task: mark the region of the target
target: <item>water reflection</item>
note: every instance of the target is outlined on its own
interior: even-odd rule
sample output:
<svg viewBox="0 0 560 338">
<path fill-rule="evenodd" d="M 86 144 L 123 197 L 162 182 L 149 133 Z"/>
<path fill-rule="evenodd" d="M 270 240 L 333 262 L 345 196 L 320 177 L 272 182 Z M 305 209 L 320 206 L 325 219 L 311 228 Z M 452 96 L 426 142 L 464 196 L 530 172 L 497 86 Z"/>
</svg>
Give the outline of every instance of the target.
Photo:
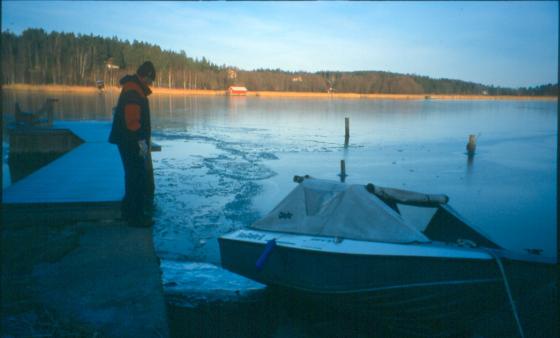
<svg viewBox="0 0 560 338">
<path fill-rule="evenodd" d="M 4 122 L 11 122 L 14 118 L 14 107 L 16 102 L 19 103 L 23 111 L 36 111 L 41 107 L 47 98 L 58 98 L 59 100 L 55 105 L 55 110 L 54 118 L 61 120 L 107 120 L 111 118 L 112 107 L 114 107 L 118 98 L 118 93 L 110 91 L 87 93 L 75 93 L 69 94 L 52 92 L 36 91 L 16 91 L 3 89 L 2 109 Z"/>
<path fill-rule="evenodd" d="M 265 127 L 274 130 L 280 138 L 301 131 L 301 133 L 344 137 L 344 116 L 350 117 L 352 142 L 362 144 L 411 141 L 419 142 L 465 138 L 474 131 L 493 137 L 515 133 L 520 137 L 537 132 L 554 131 L 556 102 L 460 101 L 412 101 L 316 99 L 263 98 L 257 97 L 194 96 L 154 94 L 150 97 L 154 124 L 159 128 L 173 128 L 187 123 L 197 125 L 219 124 L 229 126 Z M 55 119 L 95 119 L 108 120 L 118 97 L 118 91 L 106 91 L 98 93 L 55 93 L 3 90 L 3 119 L 13 119 L 14 103 L 19 102 L 24 110 L 34 110 L 41 106 L 47 97 L 56 97 L 60 99 L 55 108 Z"/>
<path fill-rule="evenodd" d="M 474 155 L 475 154 L 467 154 L 467 162 L 466 171 L 467 183 L 471 182 L 470 181 L 470 179 L 473 173 Z"/>
</svg>

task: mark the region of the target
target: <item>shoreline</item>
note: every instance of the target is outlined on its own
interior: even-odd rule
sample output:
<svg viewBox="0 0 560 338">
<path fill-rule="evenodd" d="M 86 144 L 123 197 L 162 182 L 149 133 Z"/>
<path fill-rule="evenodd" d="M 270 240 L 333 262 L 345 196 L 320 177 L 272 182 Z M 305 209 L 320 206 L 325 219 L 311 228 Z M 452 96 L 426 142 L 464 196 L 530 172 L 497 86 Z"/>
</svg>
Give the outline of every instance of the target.
<svg viewBox="0 0 560 338">
<path fill-rule="evenodd" d="M 280 98 L 297 98 L 348 99 L 394 100 L 501 100 L 551 101 L 557 101 L 558 98 L 554 96 L 515 96 L 501 95 L 497 96 L 481 95 L 449 94 L 390 94 L 374 93 L 370 94 L 348 93 L 329 93 L 307 92 L 287 92 L 265 91 L 249 91 L 246 96 L 251 97 Z M 17 84 L 11 84 L 9 85 L 2 85 L 2 89 L 18 91 L 35 91 L 52 92 L 81 93 L 83 94 L 100 92 L 97 88 L 90 86 L 45 85 Z M 203 96 L 227 96 L 226 90 L 211 90 L 152 87 L 153 94 L 176 95 Z M 118 92 L 121 88 L 115 86 L 111 87 L 107 87 L 102 91 L 109 92 Z"/>
</svg>

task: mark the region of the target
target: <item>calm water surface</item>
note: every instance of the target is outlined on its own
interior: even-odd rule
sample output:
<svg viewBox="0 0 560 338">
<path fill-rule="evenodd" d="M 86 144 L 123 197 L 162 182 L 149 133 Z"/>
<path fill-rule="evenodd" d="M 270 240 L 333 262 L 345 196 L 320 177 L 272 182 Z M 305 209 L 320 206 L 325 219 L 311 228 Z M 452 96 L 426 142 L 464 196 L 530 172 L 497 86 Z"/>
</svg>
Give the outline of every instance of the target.
<svg viewBox="0 0 560 338">
<path fill-rule="evenodd" d="M 546 256 L 556 256 L 556 188 L 557 101 L 391 101 L 320 99 L 198 97 L 154 95 L 151 100 L 154 141 L 162 145 L 162 152 L 153 154 L 157 190 L 154 233 L 156 249 L 161 258 L 166 290 L 180 302 L 190 303 L 194 291 L 191 281 L 203 278 L 206 291 L 257 290 L 262 286 L 231 276 L 219 268 L 219 253 L 216 238 L 225 233 L 248 225 L 266 213 L 294 187 L 293 175 L 308 174 L 316 178 L 338 179 L 340 160 L 345 159 L 348 176 L 347 183 L 369 183 L 450 195 L 450 205 L 502 246 L 515 251 L 523 251 L 528 248 L 541 248 Z M 113 93 L 79 95 L 58 95 L 55 118 L 67 120 L 109 120 L 117 98 Z M 5 91 L 3 103 L 4 122 L 13 119 L 13 103 L 18 100 L 24 110 L 36 109 L 45 99 L 45 94 Z M 465 148 L 469 133 L 478 135 L 477 153 L 473 161 L 468 161 Z M 350 147 L 344 148 L 344 117 L 350 117 Z M 6 136 L 2 147 L 8 148 Z M 4 186 L 10 183 L 7 176 Z"/>
</svg>

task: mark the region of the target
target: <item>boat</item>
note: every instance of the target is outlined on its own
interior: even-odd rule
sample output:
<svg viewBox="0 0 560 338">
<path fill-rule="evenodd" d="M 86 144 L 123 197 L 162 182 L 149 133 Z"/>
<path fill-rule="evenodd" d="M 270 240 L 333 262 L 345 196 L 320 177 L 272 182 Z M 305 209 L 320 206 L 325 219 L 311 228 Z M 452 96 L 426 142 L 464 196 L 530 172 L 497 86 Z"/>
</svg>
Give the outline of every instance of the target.
<svg viewBox="0 0 560 338">
<path fill-rule="evenodd" d="M 504 249 L 481 230 L 469 223 L 450 206 L 448 196 L 441 194 L 428 194 L 377 186 L 370 183 L 365 185 L 343 183 L 304 176 L 295 176 L 296 187 L 267 215 L 250 226 L 219 237 L 222 267 L 231 271 L 284 292 L 339 308 L 346 308 L 354 314 L 363 314 L 366 319 L 372 315 L 398 325 L 428 325 L 432 328 L 452 327 L 456 329 L 467 326 L 480 316 L 505 306 L 510 308 L 518 329 L 522 330 L 514 299 L 528 290 L 534 290 L 555 280 L 555 259 L 541 256 L 539 250 L 530 250 L 525 254 Z"/>
</svg>

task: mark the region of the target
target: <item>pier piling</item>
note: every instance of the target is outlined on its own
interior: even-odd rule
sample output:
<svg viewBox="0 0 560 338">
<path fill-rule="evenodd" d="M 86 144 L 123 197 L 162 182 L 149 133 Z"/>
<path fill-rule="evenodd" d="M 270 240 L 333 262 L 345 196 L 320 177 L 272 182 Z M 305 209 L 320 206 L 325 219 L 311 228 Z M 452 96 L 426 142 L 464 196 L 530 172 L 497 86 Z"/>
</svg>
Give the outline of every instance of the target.
<svg viewBox="0 0 560 338">
<path fill-rule="evenodd" d="M 472 158 L 475 154 L 476 148 L 476 137 L 474 134 L 470 134 L 472 135 L 469 135 L 469 139 L 466 147 L 468 156 Z"/>
<path fill-rule="evenodd" d="M 341 182 L 345 183 L 345 179 L 347 175 L 346 172 L 345 164 L 345 160 L 341 160 L 340 163 L 340 174 L 339 174 Z"/>
</svg>

